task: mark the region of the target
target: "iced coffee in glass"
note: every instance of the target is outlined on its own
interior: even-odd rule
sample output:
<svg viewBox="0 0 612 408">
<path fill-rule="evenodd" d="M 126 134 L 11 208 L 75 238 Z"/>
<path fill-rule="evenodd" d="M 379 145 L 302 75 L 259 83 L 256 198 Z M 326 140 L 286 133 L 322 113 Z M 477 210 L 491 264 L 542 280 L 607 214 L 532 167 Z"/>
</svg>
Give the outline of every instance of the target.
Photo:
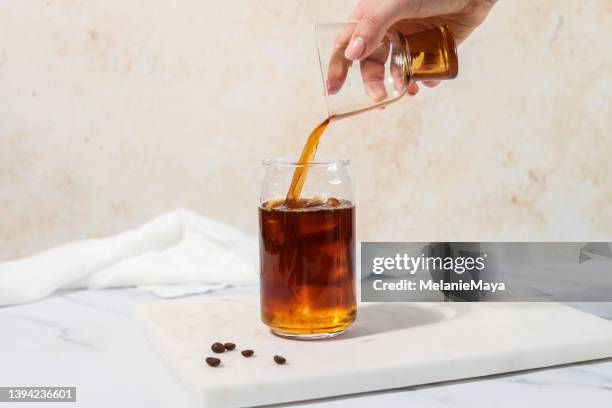
<svg viewBox="0 0 612 408">
<path fill-rule="evenodd" d="M 260 247 L 261 318 L 275 334 L 285 337 L 301 339 L 316 339 L 336 336 L 347 330 L 356 318 L 355 269 L 355 207 L 353 202 L 351 180 L 348 172 L 349 162 L 345 160 L 324 160 L 300 164 L 296 161 L 286 160 L 265 160 L 259 210 Z M 307 181 L 300 189 L 298 197 L 287 194 L 287 186 L 301 176 L 305 178 L 307 173 Z"/>
</svg>

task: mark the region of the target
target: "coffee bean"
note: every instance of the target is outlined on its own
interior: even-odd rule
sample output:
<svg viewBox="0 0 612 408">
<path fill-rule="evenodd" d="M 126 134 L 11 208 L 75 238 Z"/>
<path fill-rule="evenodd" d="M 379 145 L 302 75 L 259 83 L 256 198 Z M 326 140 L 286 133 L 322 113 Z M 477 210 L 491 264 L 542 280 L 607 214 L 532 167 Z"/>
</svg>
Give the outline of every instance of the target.
<svg viewBox="0 0 612 408">
<path fill-rule="evenodd" d="M 284 357 L 277 355 L 274 356 L 274 361 L 278 364 L 285 364 L 286 360 Z"/>
<path fill-rule="evenodd" d="M 220 359 L 210 357 L 205 360 L 208 365 L 212 367 L 216 367 L 220 365 L 221 361 Z"/>
<path fill-rule="evenodd" d="M 235 349 L 236 345 L 233 343 L 232 343 L 229 342 L 224 344 L 225 349 L 230 350 L 230 351 Z"/>
<path fill-rule="evenodd" d="M 223 353 L 225 350 L 225 346 L 222 344 L 218 342 L 216 342 L 211 345 L 211 350 L 216 353 Z"/>
<path fill-rule="evenodd" d="M 249 349 L 241 351 L 241 354 L 245 357 L 251 357 L 254 353 L 254 351 L 252 350 Z"/>
</svg>

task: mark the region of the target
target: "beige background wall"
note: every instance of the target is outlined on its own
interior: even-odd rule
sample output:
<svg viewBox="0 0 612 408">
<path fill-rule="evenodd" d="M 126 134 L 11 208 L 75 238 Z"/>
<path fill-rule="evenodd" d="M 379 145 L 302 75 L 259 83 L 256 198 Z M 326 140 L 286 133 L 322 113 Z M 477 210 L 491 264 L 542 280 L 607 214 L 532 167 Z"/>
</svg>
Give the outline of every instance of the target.
<svg viewBox="0 0 612 408">
<path fill-rule="evenodd" d="M 310 130 L 325 114 L 313 36 L 314 21 L 343 20 L 350 11 L 351 1 L 237 0 L 230 1 L 10 0 L 0 2 L 0 260 L 12 259 L 73 239 L 102 236 L 136 225 L 165 211 L 182 205 L 254 233 L 256 229 L 257 171 L 262 157 L 296 155 Z M 351 157 L 358 188 L 359 238 L 370 240 L 612 240 L 612 50 L 612 3 L 608 0 L 584 1 L 501 0 L 488 20 L 460 50 L 461 67 L 459 79 L 377 112 L 332 125 L 320 147 L 323 155 Z"/>
</svg>

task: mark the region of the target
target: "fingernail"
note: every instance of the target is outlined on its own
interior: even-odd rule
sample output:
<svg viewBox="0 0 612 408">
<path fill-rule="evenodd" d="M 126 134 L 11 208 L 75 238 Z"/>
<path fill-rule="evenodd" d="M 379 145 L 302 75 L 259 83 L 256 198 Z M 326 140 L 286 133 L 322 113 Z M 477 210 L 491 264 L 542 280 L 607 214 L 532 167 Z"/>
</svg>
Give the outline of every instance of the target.
<svg viewBox="0 0 612 408">
<path fill-rule="evenodd" d="M 345 56 L 347 59 L 354 60 L 359 59 L 365 50 L 365 43 L 364 39 L 360 37 L 355 37 L 351 42 L 345 51 Z"/>
<path fill-rule="evenodd" d="M 337 82 L 328 81 L 327 86 L 327 90 L 329 95 L 333 95 L 337 93 L 340 88 L 340 84 L 336 81 Z"/>
</svg>

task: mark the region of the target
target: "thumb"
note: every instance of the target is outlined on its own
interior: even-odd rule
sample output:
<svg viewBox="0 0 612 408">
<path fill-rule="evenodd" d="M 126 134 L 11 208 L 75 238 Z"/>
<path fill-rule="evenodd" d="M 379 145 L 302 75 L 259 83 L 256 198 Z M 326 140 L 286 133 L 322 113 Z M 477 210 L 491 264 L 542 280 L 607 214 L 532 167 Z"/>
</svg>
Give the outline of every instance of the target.
<svg viewBox="0 0 612 408">
<path fill-rule="evenodd" d="M 365 58 L 373 52 L 381 43 L 388 29 L 393 24 L 392 17 L 393 13 L 382 10 L 372 10 L 367 12 L 360 18 L 352 35 L 351 40 L 345 51 L 345 57 L 350 60 L 357 60 Z"/>
</svg>

